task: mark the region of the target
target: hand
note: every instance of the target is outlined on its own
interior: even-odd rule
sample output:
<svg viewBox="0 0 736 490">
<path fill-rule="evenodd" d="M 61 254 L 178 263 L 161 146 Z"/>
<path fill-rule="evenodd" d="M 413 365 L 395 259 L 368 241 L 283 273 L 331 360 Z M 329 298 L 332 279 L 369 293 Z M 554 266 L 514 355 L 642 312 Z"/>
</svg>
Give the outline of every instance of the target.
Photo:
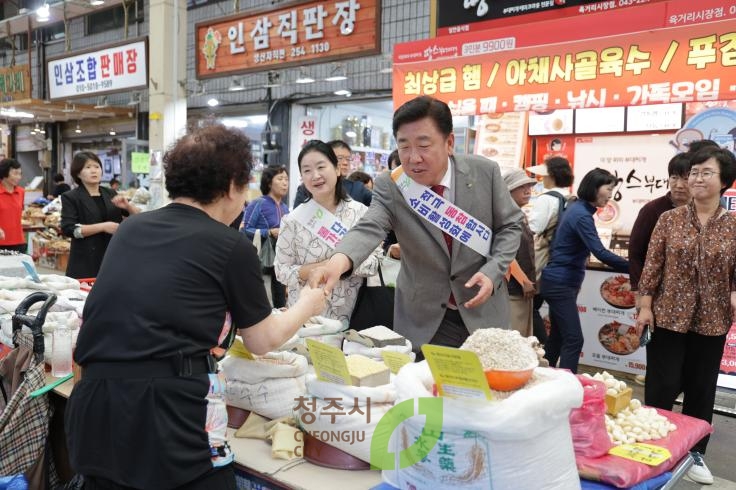
<svg viewBox="0 0 736 490">
<path fill-rule="evenodd" d="M 117 207 L 121 209 L 128 210 L 130 206 L 130 204 L 127 198 L 123 196 L 118 194 L 111 199 L 111 202 Z"/>
<path fill-rule="evenodd" d="M 328 259 L 322 261 L 313 263 L 306 264 L 301 266 L 298 271 L 298 276 L 300 281 L 305 282 L 309 280 L 310 275 L 315 268 L 326 266 Z"/>
<path fill-rule="evenodd" d="M 522 284 L 523 294 L 524 299 L 529 299 L 533 298 L 536 293 L 535 285 L 534 282 L 529 281 Z"/>
<path fill-rule="evenodd" d="M 120 223 L 109 221 L 108 222 L 104 222 L 103 225 L 104 232 L 112 235 L 113 234 L 117 231 L 119 224 Z"/>
<path fill-rule="evenodd" d="M 400 244 L 396 243 L 397 244 L 392 244 L 388 249 L 388 253 L 389 257 L 399 260 L 401 257 L 401 249 Z"/>
<path fill-rule="evenodd" d="M 325 294 L 329 296 L 342 275 L 344 273 L 351 269 L 352 265 L 351 260 L 345 255 L 341 253 L 337 253 L 328 260 L 327 264 L 321 265 L 310 272 L 308 280 L 310 287 L 315 287 L 324 286 Z"/>
<path fill-rule="evenodd" d="M 306 284 L 299 292 L 298 303 L 304 303 L 311 312 L 309 316 L 315 316 L 321 314 L 324 310 L 326 306 L 326 296 L 325 291 L 321 288 L 313 288 Z"/>
<path fill-rule="evenodd" d="M 470 309 L 478 306 L 486 302 L 492 295 L 494 287 L 491 279 L 481 272 L 476 272 L 465 285 L 466 288 L 471 288 L 479 285 L 479 289 L 476 295 L 464 304 L 465 307 Z"/>
<path fill-rule="evenodd" d="M 278 238 L 280 229 L 278 228 L 271 228 L 270 230 L 269 228 L 269 233 L 272 237 L 277 238 Z"/>
<path fill-rule="evenodd" d="M 648 307 L 641 307 L 638 314 L 637 313 L 636 324 L 637 334 L 640 336 L 644 328 L 648 326 L 651 329 L 654 325 L 654 319 L 652 310 Z"/>
</svg>

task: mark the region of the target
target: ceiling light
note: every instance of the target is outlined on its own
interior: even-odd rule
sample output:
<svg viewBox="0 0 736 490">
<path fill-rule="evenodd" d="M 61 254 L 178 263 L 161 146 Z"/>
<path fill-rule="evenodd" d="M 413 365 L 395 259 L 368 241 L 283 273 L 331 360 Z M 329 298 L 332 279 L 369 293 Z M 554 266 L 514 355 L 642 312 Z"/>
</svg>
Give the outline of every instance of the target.
<svg viewBox="0 0 736 490">
<path fill-rule="evenodd" d="M 219 100 L 213 97 L 208 100 L 207 103 L 210 107 L 215 107 L 219 105 Z"/>
<path fill-rule="evenodd" d="M 304 84 L 311 83 L 315 82 L 315 79 L 309 76 L 306 72 L 304 68 L 300 68 L 299 71 L 299 75 L 295 81 L 295 83 L 300 84 Z"/>
<path fill-rule="evenodd" d="M 345 80 L 348 78 L 344 66 L 340 64 L 336 64 L 332 70 L 330 76 L 324 79 L 328 81 L 332 82 Z"/>
<path fill-rule="evenodd" d="M 116 132 L 112 127 L 109 131 L 109 135 L 112 136 L 116 136 Z"/>
<path fill-rule="evenodd" d="M 335 90 L 334 93 L 335 95 L 349 97 L 353 94 L 352 93 L 350 90 L 345 89 Z"/>
<path fill-rule="evenodd" d="M 45 134 L 45 125 L 39 125 L 37 122 L 36 131 L 41 134 Z"/>
<path fill-rule="evenodd" d="M 37 19 L 39 22 L 44 22 L 49 20 L 50 16 L 50 11 L 49 6 L 46 2 L 43 5 L 39 7 L 36 11 Z"/>
<path fill-rule="evenodd" d="M 80 134 L 82 131 L 80 127 L 79 122 L 77 122 L 76 127 L 74 131 L 76 134 Z"/>
<path fill-rule="evenodd" d="M 32 113 L 16 111 L 14 108 L 7 109 L 3 108 L 0 108 L 0 116 L 11 118 L 29 118 L 31 119 L 35 117 Z"/>
<path fill-rule="evenodd" d="M 241 91 L 245 90 L 245 88 L 242 84 L 242 82 L 237 79 L 233 79 L 231 82 L 230 86 L 228 87 L 228 91 L 234 92 Z"/>
<path fill-rule="evenodd" d="M 91 6 L 97 6 L 102 5 L 104 4 L 104 0 L 90 0 L 90 2 L 89 2 Z"/>
</svg>

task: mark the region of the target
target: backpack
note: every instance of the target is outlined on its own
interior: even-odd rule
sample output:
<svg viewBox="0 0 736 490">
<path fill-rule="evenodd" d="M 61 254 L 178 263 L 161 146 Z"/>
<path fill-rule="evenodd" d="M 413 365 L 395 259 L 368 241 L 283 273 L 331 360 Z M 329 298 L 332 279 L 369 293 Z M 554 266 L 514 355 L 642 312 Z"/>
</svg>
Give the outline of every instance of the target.
<svg viewBox="0 0 736 490">
<path fill-rule="evenodd" d="M 558 212 L 550 220 L 546 228 L 534 237 L 535 247 L 535 265 L 537 277 L 537 284 L 540 280 L 542 271 L 548 262 L 550 257 L 550 246 L 554 238 L 557 226 L 564 211 L 570 203 L 578 199 L 572 195 L 566 198 L 557 191 L 550 191 L 543 194 L 555 197 L 558 201 Z"/>
</svg>

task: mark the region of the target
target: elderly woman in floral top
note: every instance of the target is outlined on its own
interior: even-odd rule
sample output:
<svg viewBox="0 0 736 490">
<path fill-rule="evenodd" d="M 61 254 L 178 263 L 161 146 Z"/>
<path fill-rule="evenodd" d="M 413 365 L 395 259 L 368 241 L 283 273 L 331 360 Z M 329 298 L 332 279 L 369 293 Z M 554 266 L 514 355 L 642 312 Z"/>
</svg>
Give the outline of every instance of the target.
<svg viewBox="0 0 736 490">
<path fill-rule="evenodd" d="M 683 413 L 711 423 L 718 375 L 726 337 L 736 312 L 736 216 L 720 207 L 720 198 L 724 191 L 731 187 L 736 177 L 736 160 L 729 151 L 718 148 L 706 148 L 696 153 L 691 159 L 688 183 L 692 201 L 661 216 L 653 232 L 639 286 L 641 297 L 637 328 L 655 327 L 647 351 L 645 401 L 647 405 L 670 410 L 680 392 L 684 392 Z M 687 475 L 701 484 L 713 484 L 713 477 L 702 458 L 708 441 L 707 435 L 693 447 L 694 464 Z"/>
</svg>

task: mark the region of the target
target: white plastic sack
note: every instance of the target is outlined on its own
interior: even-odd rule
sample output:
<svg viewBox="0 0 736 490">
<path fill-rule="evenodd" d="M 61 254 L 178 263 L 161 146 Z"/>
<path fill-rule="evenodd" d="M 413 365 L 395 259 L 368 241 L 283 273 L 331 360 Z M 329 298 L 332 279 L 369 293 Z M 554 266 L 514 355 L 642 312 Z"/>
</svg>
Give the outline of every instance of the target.
<svg viewBox="0 0 736 490">
<path fill-rule="evenodd" d="M 443 420 L 441 437 L 424 460 L 406 468 L 400 468 L 383 472 L 383 478 L 389 483 L 399 488 L 466 489 L 512 489 L 517 490 L 568 489 L 572 490 L 580 488 L 568 418 L 570 409 L 581 405 L 583 393 L 580 383 L 568 371 L 536 368 L 534 383 L 502 400 L 488 402 L 484 401 L 443 398 Z M 426 362 L 404 366 L 394 380 L 399 396 L 397 403 L 407 399 L 431 397 L 432 377 Z M 398 457 L 402 450 L 416 441 L 423 429 L 424 417 L 412 417 L 401 424 L 394 432 L 389 445 L 389 451 Z"/>
<path fill-rule="evenodd" d="M 311 374 L 307 378 L 307 397 L 295 406 L 294 413 L 297 417 L 301 429 L 324 442 L 366 462 L 370 461 L 370 446 L 373 433 L 380 419 L 393 405 L 396 398 L 396 390 L 392 384 L 375 387 L 364 387 L 346 386 L 321 381 Z"/>
<path fill-rule="evenodd" d="M 413 363 L 415 355 L 412 351 L 412 343 L 407 338 L 405 345 L 391 345 L 379 348 L 373 347 L 368 347 L 362 344 L 345 339 L 342 345 L 343 352 L 347 355 L 358 354 L 377 360 L 382 361 L 382 351 L 391 351 L 409 355 Z"/>
<path fill-rule="evenodd" d="M 306 377 L 308 365 L 304 356 L 287 352 L 278 352 L 267 354 L 252 360 L 229 356 L 220 363 L 227 381 L 226 402 L 230 405 L 257 413 L 265 417 L 273 419 L 291 415 L 297 399 L 306 394 Z"/>
</svg>

